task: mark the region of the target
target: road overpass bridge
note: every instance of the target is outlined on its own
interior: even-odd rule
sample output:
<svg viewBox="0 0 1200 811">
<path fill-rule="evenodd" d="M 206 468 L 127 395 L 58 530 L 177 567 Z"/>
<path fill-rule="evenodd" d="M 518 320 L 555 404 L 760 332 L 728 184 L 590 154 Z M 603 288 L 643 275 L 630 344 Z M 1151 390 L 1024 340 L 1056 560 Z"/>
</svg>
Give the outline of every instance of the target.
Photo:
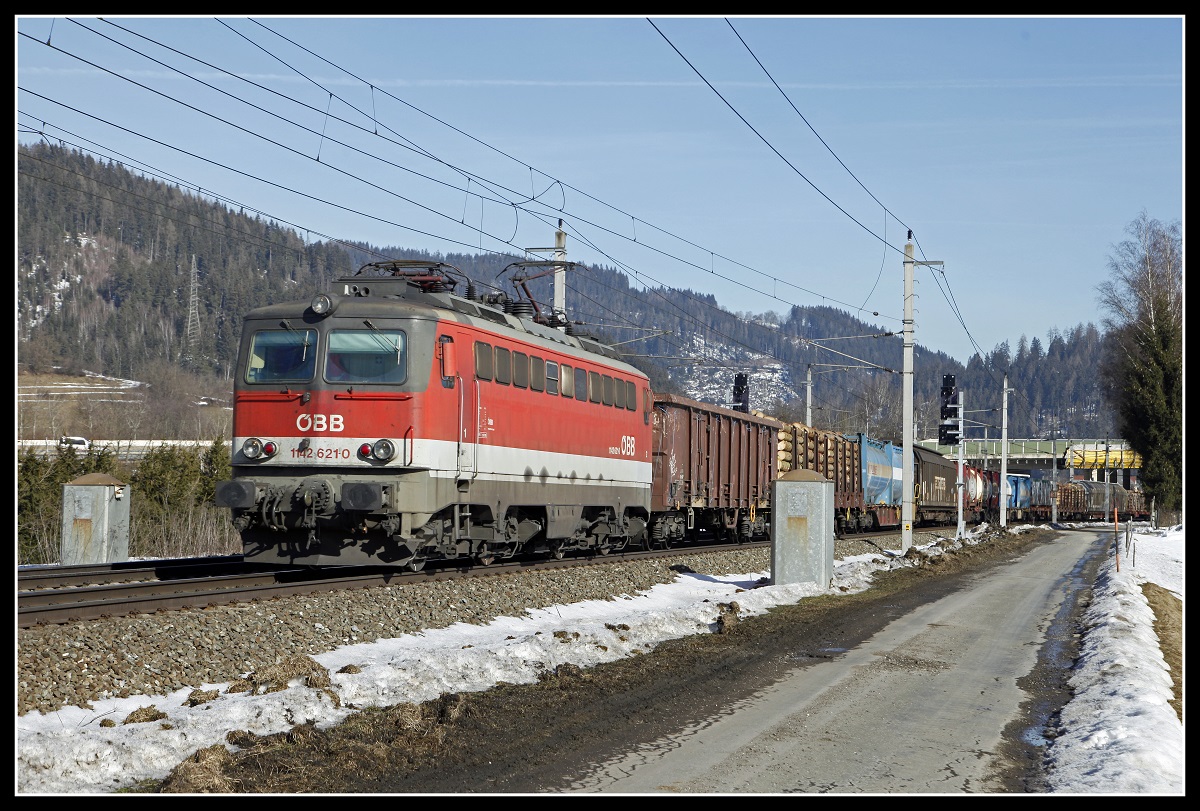
<svg viewBox="0 0 1200 811">
<path fill-rule="evenodd" d="M 1090 479 L 1116 481 L 1127 487 L 1134 480 L 1142 465 L 1141 457 L 1122 439 L 1017 439 L 1009 438 L 1007 442 L 1007 470 L 1012 471 L 1043 471 L 1048 475 L 1056 469 L 1060 478 Z M 964 461 L 976 467 L 987 469 L 1000 469 L 1003 444 L 999 439 L 968 439 L 962 441 Z M 939 445 L 935 440 L 923 440 L 916 444 L 955 459 L 958 459 L 958 446 Z"/>
</svg>

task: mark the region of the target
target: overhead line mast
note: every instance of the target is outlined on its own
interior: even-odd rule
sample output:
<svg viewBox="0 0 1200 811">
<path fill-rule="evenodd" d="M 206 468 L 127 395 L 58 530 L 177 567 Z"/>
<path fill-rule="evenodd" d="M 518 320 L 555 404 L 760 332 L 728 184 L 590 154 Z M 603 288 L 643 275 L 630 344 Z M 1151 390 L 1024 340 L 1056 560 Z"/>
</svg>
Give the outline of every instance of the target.
<svg viewBox="0 0 1200 811">
<path fill-rule="evenodd" d="M 905 247 L 904 272 L 903 360 L 903 436 L 902 459 L 903 466 L 902 493 L 902 549 L 905 553 L 912 547 L 912 529 L 915 513 L 913 500 L 914 456 L 914 366 L 913 362 L 915 341 L 914 334 L 913 300 L 914 292 L 914 265 L 942 265 L 942 261 L 928 261 L 916 262 L 913 257 L 912 231 L 910 229 Z"/>
</svg>

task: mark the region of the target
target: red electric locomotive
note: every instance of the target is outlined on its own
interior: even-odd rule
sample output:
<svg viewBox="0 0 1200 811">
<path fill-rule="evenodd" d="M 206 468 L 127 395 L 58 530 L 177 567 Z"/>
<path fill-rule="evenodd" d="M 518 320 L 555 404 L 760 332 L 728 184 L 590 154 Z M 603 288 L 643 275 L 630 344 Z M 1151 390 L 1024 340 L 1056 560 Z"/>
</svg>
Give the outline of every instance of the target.
<svg viewBox="0 0 1200 811">
<path fill-rule="evenodd" d="M 570 334 L 566 324 L 541 315 L 532 301 L 495 294 L 479 299 L 468 284 L 466 297 L 452 294 L 463 274 L 447 264 L 404 260 L 369 264 L 310 301 L 259 307 L 245 316 L 236 375 L 231 479 L 217 485 L 215 504 L 231 509 L 247 561 L 309 565 L 383 564 L 419 570 L 430 560 L 452 559 L 481 564 L 525 551 L 559 556 L 574 550 L 603 554 L 646 539 L 650 517 L 653 402 L 646 376 L 599 342 Z"/>
</svg>

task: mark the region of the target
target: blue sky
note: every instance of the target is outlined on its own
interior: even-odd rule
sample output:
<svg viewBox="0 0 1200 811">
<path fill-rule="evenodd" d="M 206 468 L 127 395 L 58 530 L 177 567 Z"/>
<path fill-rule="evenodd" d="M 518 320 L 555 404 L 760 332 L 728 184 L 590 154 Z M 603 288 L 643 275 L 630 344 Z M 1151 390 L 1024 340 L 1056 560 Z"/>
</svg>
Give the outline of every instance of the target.
<svg viewBox="0 0 1200 811">
<path fill-rule="evenodd" d="M 911 228 L 918 257 L 945 264 L 917 270 L 916 342 L 964 361 L 978 350 L 1101 320 L 1095 289 L 1126 226 L 1143 211 L 1166 224 L 1183 218 L 1183 18 L 1047 18 L 714 17 L 282 18 L 16 18 L 18 142 L 46 137 L 148 168 L 297 228 L 313 240 L 332 237 L 445 252 L 513 252 L 552 245 L 558 217 L 566 229 L 568 260 L 622 267 L 636 287 L 666 285 L 711 294 L 729 311 L 786 313 L 793 304 L 837 306 L 887 329 L 901 329 L 904 241 Z"/>
</svg>

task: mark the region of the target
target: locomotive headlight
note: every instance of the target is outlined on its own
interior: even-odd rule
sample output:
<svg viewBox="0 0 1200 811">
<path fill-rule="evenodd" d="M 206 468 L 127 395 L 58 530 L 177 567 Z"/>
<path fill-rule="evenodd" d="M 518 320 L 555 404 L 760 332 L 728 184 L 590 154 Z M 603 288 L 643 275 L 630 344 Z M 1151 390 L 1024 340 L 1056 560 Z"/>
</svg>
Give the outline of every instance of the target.
<svg viewBox="0 0 1200 811">
<path fill-rule="evenodd" d="M 270 458 L 276 454 L 278 450 L 278 445 L 273 441 L 264 442 L 257 438 L 249 438 L 243 444 L 242 453 L 248 459 Z"/>
<path fill-rule="evenodd" d="M 312 299 L 309 306 L 316 315 L 326 315 L 333 312 L 335 305 L 335 300 L 327 294 L 323 293 L 318 293 Z"/>
<path fill-rule="evenodd" d="M 395 446 L 390 440 L 382 439 L 374 443 L 372 450 L 372 454 L 376 459 L 387 462 L 395 456 Z"/>
</svg>

